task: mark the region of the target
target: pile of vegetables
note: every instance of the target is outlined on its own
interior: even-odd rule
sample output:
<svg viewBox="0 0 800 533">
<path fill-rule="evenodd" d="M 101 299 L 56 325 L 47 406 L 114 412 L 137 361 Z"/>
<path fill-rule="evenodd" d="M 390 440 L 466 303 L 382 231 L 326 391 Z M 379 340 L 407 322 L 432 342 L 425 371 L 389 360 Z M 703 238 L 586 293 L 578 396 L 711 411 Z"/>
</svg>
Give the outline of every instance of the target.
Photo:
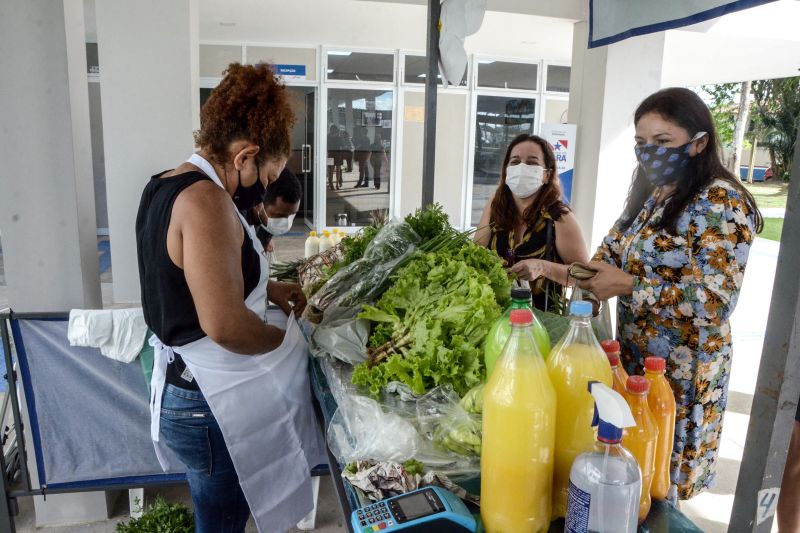
<svg viewBox="0 0 800 533">
<path fill-rule="evenodd" d="M 461 396 L 485 377 L 482 353 L 483 340 L 509 299 L 510 283 L 499 259 L 491 251 L 467 241 L 454 253 L 449 249 L 417 255 L 399 271 L 391 286 L 374 306 L 365 306 L 359 317 L 372 321 L 373 329 L 369 342 L 369 360 L 355 368 L 353 383 L 366 387 L 375 396 L 391 381 L 399 381 L 409 386 L 415 394 L 421 394 L 436 386 L 449 385 Z"/>
</svg>

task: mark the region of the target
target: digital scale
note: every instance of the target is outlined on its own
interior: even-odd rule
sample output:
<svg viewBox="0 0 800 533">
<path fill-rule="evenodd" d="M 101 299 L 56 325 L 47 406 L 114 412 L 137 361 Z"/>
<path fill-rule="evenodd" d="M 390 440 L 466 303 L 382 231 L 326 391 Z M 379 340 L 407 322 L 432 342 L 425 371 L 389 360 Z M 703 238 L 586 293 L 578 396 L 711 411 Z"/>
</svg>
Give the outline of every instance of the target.
<svg viewBox="0 0 800 533">
<path fill-rule="evenodd" d="M 431 486 L 387 499 L 353 511 L 351 521 L 355 533 L 370 533 L 382 531 L 390 532 L 401 531 L 420 533 L 474 533 L 477 528 L 476 521 L 463 502 L 450 491 Z"/>
</svg>

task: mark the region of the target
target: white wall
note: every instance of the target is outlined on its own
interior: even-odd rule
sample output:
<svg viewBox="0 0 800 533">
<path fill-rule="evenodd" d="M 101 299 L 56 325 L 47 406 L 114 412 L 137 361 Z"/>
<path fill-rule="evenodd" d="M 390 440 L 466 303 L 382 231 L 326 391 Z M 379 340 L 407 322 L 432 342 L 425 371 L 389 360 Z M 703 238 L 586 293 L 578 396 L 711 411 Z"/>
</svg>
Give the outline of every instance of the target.
<svg viewBox="0 0 800 533">
<path fill-rule="evenodd" d="M 6 0 L 0 3 L 0 125 L 0 160 L 4 166 L 0 178 L 0 228 L 3 238 L 4 267 L 10 305 L 17 311 L 64 311 L 76 307 L 100 307 L 101 301 L 98 268 L 85 48 L 82 5 L 79 0 Z"/>
<path fill-rule="evenodd" d="M 437 100 L 437 121 L 435 179 L 434 184 L 434 201 L 441 204 L 453 225 L 460 225 L 465 192 L 464 165 L 466 154 L 466 144 L 465 122 L 467 110 L 467 94 L 461 93 L 440 91 Z M 406 90 L 404 96 L 404 109 L 400 111 L 403 118 L 403 133 L 400 176 L 401 184 L 398 216 L 405 216 L 421 206 L 422 190 L 422 168 L 424 125 L 424 92 Z"/>
<path fill-rule="evenodd" d="M 192 153 L 194 144 L 191 132 L 199 126 L 199 87 L 197 17 L 195 0 L 141 0 L 133 3 L 123 0 L 104 0 L 96 4 L 96 13 L 102 86 L 102 108 L 110 238 L 113 262 L 114 302 L 139 302 L 140 294 L 135 239 L 135 219 L 142 191 L 150 176 L 178 165 Z"/>
<path fill-rule="evenodd" d="M 586 50 L 588 23 L 576 23 L 569 115 L 570 122 L 578 123 L 573 207 L 590 250 L 594 250 L 621 214 L 635 165 L 633 115 L 637 106 L 643 99 L 663 86 L 661 65 L 664 57 L 665 41 L 663 33 L 637 37 L 605 47 Z"/>
</svg>

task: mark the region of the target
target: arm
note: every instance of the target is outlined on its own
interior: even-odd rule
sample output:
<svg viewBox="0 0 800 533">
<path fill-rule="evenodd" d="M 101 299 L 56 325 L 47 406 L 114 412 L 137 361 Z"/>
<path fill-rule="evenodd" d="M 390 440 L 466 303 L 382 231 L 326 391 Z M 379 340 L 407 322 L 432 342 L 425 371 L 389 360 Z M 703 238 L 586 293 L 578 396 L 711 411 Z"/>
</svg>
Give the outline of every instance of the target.
<svg viewBox="0 0 800 533">
<path fill-rule="evenodd" d="M 555 246 L 559 256 L 565 264 L 546 262 L 544 276 L 551 280 L 566 285 L 568 284 L 568 267 L 574 262 L 587 263 L 589 259 L 585 242 L 576 218 L 571 211 L 562 215 L 561 219 L 555 222 L 556 236 Z"/>
<path fill-rule="evenodd" d="M 754 232 L 753 216 L 748 216 L 743 201 L 737 192 L 720 187 L 713 187 L 689 206 L 692 227 L 706 228 L 700 235 L 690 233 L 686 246 L 692 246 L 689 252 L 691 273 L 683 275 L 680 282 L 667 282 L 648 267 L 641 275 L 633 277 L 632 304 L 634 312 L 648 310 L 664 318 L 691 319 L 695 326 L 719 326 L 729 319 L 737 301 Z"/>
<path fill-rule="evenodd" d="M 485 206 L 478 225 L 478 228 L 474 236 L 474 241 L 481 246 L 487 247 L 490 241 L 491 235 L 490 221 L 491 217 L 491 207 L 492 201 L 490 200 Z"/>
<path fill-rule="evenodd" d="M 244 302 L 244 285 L 241 268 L 241 248 L 243 236 L 243 229 L 226 193 L 212 184 L 199 187 L 190 187 L 179 196 L 174 205 L 171 227 L 174 223 L 179 236 L 181 261 L 175 263 L 182 267 L 198 314 L 201 328 L 214 341 L 232 352 L 246 355 L 264 353 L 275 349 L 282 343 L 284 330 L 264 324 L 261 318 L 247 308 Z M 208 213 L 217 213 L 213 218 Z"/>
<path fill-rule="evenodd" d="M 616 222 L 607 235 L 603 239 L 600 245 L 592 258 L 592 261 L 603 262 L 617 267 L 621 267 L 622 246 L 620 242 L 623 234 L 617 228 Z"/>
</svg>

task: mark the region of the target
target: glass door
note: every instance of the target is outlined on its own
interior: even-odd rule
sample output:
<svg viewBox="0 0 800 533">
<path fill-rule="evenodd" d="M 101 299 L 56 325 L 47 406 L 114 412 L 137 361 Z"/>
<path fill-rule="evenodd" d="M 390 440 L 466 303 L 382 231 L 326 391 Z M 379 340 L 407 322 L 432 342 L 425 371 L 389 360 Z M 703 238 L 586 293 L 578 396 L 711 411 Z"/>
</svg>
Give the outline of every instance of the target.
<svg viewBox="0 0 800 533">
<path fill-rule="evenodd" d="M 325 166 L 326 192 L 325 227 L 353 227 L 369 225 L 375 216 L 388 216 L 390 201 L 390 182 L 392 165 L 393 91 L 385 89 L 332 88 L 327 91 L 327 118 Z"/>
<path fill-rule="evenodd" d="M 314 142 L 315 106 L 316 90 L 312 87 L 289 86 L 288 89 L 292 96 L 291 101 L 296 120 L 292 135 L 292 153 L 287 164 L 287 168 L 296 175 L 301 184 L 303 193 L 298 219 L 301 217 L 307 227 L 314 228 L 315 221 L 314 198 L 315 191 L 314 184 Z"/>
</svg>

